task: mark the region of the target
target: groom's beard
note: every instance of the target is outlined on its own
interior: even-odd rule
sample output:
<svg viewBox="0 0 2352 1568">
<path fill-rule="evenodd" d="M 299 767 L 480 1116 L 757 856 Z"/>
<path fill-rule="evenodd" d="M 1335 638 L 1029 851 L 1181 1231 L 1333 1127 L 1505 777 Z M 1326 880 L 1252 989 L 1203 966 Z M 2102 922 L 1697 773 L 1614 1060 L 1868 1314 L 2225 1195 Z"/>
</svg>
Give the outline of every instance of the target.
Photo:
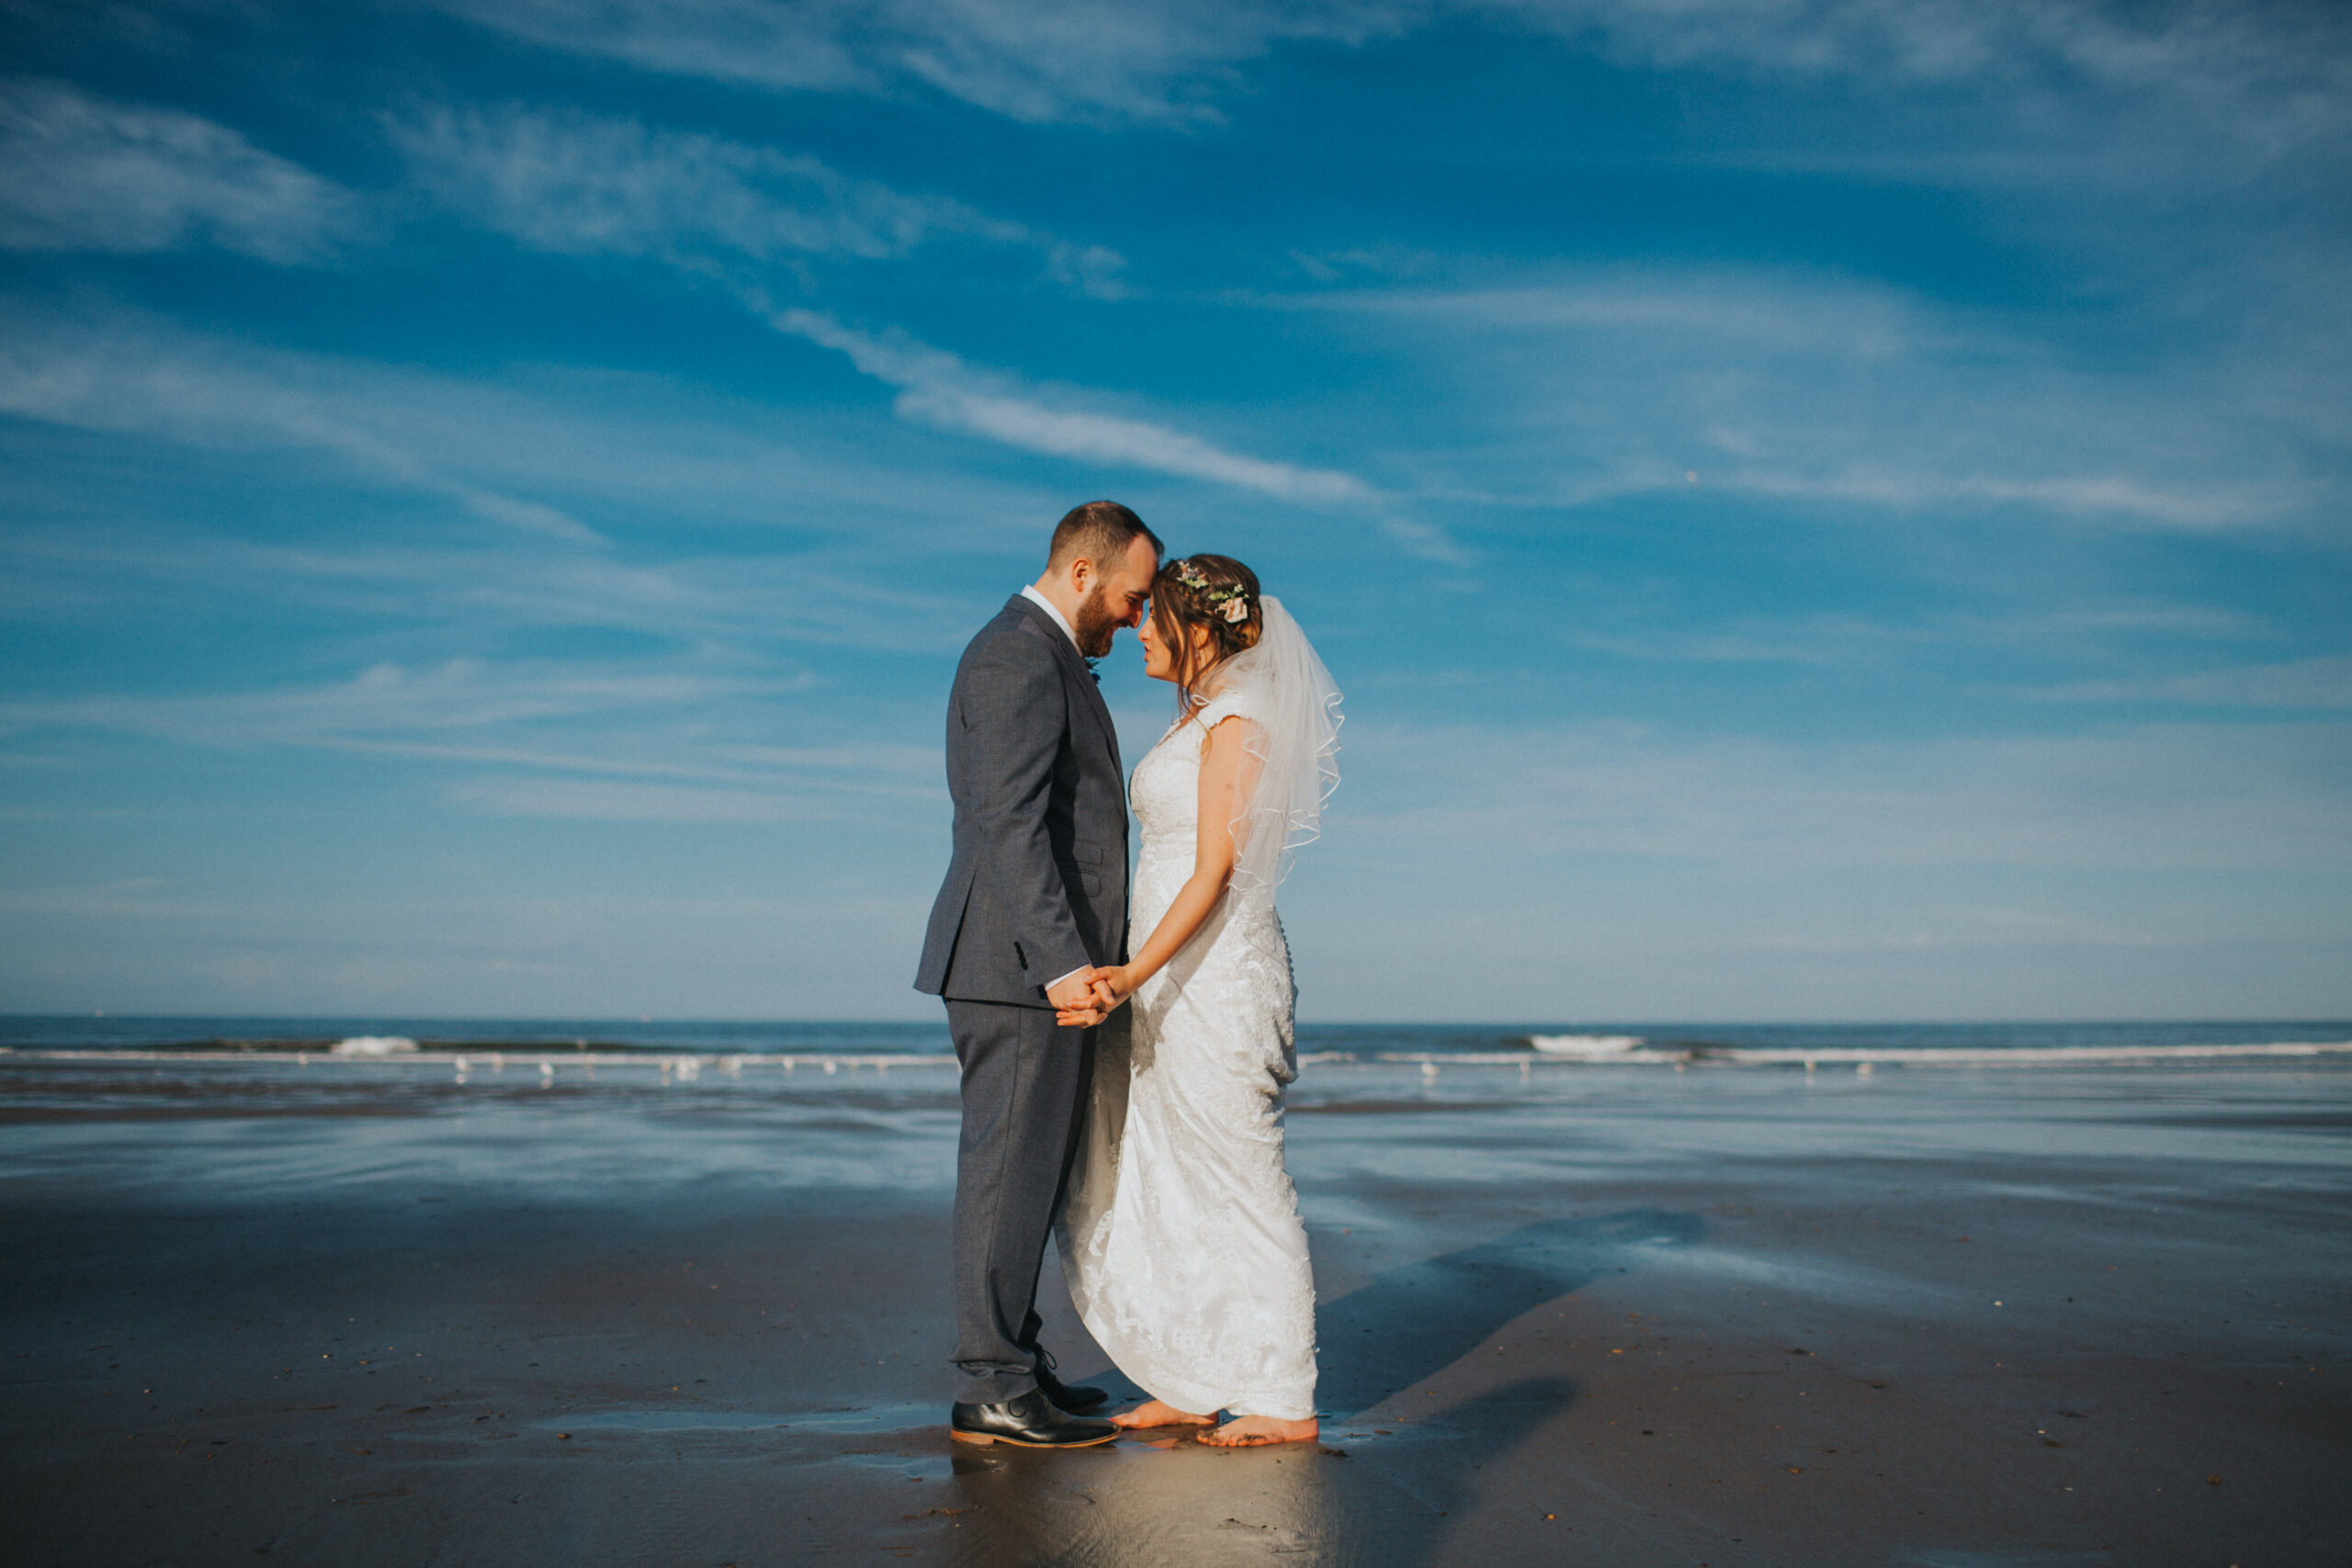
<svg viewBox="0 0 2352 1568">
<path fill-rule="evenodd" d="M 1102 658 L 1110 651 L 1118 626 L 1116 616 L 1108 603 L 1104 586 L 1098 584 L 1079 605 L 1073 629 L 1080 651 L 1089 659 Z"/>
</svg>

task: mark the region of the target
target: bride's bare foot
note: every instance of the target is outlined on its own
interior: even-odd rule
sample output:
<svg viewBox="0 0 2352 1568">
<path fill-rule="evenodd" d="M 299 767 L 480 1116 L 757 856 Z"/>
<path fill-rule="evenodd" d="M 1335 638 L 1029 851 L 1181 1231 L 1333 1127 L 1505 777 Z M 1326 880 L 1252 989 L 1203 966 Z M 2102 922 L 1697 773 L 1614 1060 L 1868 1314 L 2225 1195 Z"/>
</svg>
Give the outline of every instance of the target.
<svg viewBox="0 0 2352 1568">
<path fill-rule="evenodd" d="M 1197 1441 L 1213 1446 L 1239 1448 L 1315 1440 L 1318 1435 L 1317 1419 L 1288 1420 L 1261 1416 L 1242 1416 L 1199 1435 Z"/>
<path fill-rule="evenodd" d="M 1215 1415 L 1200 1415 L 1182 1411 L 1155 1398 L 1130 1411 L 1114 1415 L 1109 1417 L 1113 1424 L 1123 1428 L 1151 1428 L 1178 1426 L 1209 1427 L 1215 1424 Z"/>
</svg>

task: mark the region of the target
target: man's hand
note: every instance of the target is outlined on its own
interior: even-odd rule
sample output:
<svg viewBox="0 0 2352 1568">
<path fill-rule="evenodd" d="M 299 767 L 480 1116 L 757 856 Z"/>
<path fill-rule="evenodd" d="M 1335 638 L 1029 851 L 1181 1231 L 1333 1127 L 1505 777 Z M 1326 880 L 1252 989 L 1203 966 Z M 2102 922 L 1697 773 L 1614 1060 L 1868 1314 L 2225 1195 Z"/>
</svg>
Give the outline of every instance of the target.
<svg viewBox="0 0 2352 1568">
<path fill-rule="evenodd" d="M 1046 999 L 1059 1010 L 1069 1011 L 1091 1007 L 1094 994 L 1094 979 L 1102 971 L 1090 966 L 1072 973 L 1046 990 Z"/>
<path fill-rule="evenodd" d="M 1124 1003 L 1132 987 L 1123 970 L 1117 967 L 1092 968 L 1047 991 L 1048 999 L 1056 1003 L 1058 1024 L 1063 1027 L 1094 1027 Z M 1083 993 L 1066 1000 L 1066 992 L 1078 989 L 1083 982 Z"/>
<path fill-rule="evenodd" d="M 1056 1006 L 1057 1025 L 1066 1028 L 1089 1028 L 1100 1023 L 1110 1009 L 1099 1006 L 1097 978 L 1103 971 L 1091 967 L 1075 973 L 1047 988 L 1046 997 Z"/>
</svg>

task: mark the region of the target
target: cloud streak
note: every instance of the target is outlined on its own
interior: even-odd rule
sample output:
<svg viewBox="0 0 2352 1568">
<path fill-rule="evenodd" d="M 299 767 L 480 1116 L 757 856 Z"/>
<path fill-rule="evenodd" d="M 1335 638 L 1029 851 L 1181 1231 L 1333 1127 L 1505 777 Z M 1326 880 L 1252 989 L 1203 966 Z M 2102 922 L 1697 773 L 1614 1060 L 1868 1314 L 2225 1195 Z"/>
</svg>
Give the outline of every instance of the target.
<svg viewBox="0 0 2352 1568">
<path fill-rule="evenodd" d="M 839 803 L 827 804 L 801 795 L 759 790 L 699 788 L 611 781 L 496 777 L 457 784 L 448 788 L 447 798 L 462 807 L 495 816 L 635 822 L 737 824 L 823 820 L 840 817 Z"/>
<path fill-rule="evenodd" d="M 1378 731 L 1357 739 L 1358 771 L 1374 782 L 1375 798 L 1359 798 L 1333 837 L 1378 840 L 1403 863 L 1431 856 L 1625 854 L 1681 863 L 1765 868 L 2007 866 L 2146 869 L 2196 867 L 2310 868 L 2352 864 L 2352 800 L 2337 784 L 2352 734 L 2341 722 L 2287 725 L 2143 724 L 2068 736 L 1801 744 L 1734 736 L 1672 735 L 1633 725 L 1592 723 L 1536 734 L 1461 726 Z M 1453 786 L 1457 776 L 1485 781 L 1475 796 Z"/>
<path fill-rule="evenodd" d="M 856 815 L 874 821 L 944 801 L 935 750 L 886 743 L 784 747 L 742 737 L 772 734 L 774 704 L 813 684 L 806 675 L 788 670 L 757 676 L 662 660 L 626 664 L 460 659 L 424 666 L 376 663 L 342 681 L 226 692 L 161 694 L 114 694 L 0 703 L 0 738 L 108 733 L 215 750 L 290 749 L 413 764 L 459 776 L 441 785 L 442 797 L 464 809 L 491 815 L 675 822 L 789 821 Z"/>
<path fill-rule="evenodd" d="M 1097 298 L 1119 298 L 1121 258 L 1104 247 L 1076 244 L 940 196 L 910 194 L 843 174 L 813 156 L 582 114 L 436 109 L 387 124 L 419 182 L 449 205 L 529 248 L 560 254 L 649 256 L 688 268 L 761 266 L 816 258 L 897 260 L 929 243 L 950 240 L 1035 252 L 1051 278 Z"/>
<path fill-rule="evenodd" d="M 345 682 L 236 693 L 162 696 L 104 695 L 0 704 L 0 727 L 12 731 L 58 728 L 106 729 L 204 746 L 340 746 L 384 736 L 477 731 L 556 721 L 568 725 L 595 715 L 618 712 L 667 713 L 685 705 L 790 690 L 798 683 L 787 678 L 749 679 L 676 670 L 598 669 L 547 662 L 501 665 L 464 658 L 421 670 L 386 662 L 369 667 Z M 579 760 L 547 754 L 546 765 L 565 767 Z"/>
<path fill-rule="evenodd" d="M 1387 30 L 1419 6 L 1321 0 L 1267 3 L 1263 0 L 966 0 L 950 6 L 921 0 L 831 0 L 817 5 L 771 5 L 760 0 L 429 0 L 441 8 L 547 47 L 621 60 L 643 69 L 776 89 L 895 93 L 918 85 L 1018 120 L 1135 120 L 1182 125 L 1216 119 L 1214 94 L 1228 84 L 1231 67 L 1283 40 L 1317 38 L 1354 42 Z"/>
<path fill-rule="evenodd" d="M 2343 441 L 2320 385 L 2336 373 L 2306 366 L 2308 345 L 2274 356 L 2256 342 L 2120 372 L 2082 363 L 1999 312 L 1959 310 L 1888 286 L 1753 267 L 1594 272 L 1523 287 L 1448 289 L 1343 288 L 1267 300 L 1272 306 L 1379 321 L 1384 350 L 1416 357 L 1428 382 L 1458 389 L 1482 481 L 1430 480 L 1483 501 L 1570 506 L 1641 491 L 1705 490 L 1849 505 L 1897 513 L 2011 511 L 2059 519 L 2188 531 L 2325 525 Z M 1442 471 L 1443 428 L 1423 425 L 1424 470 Z M 1496 479 L 1525 487 L 1515 498 Z"/>
<path fill-rule="evenodd" d="M 272 263 L 288 265 L 320 261 L 356 228 L 357 204 L 342 187 L 252 145 L 233 130 L 180 111 L 109 101 L 66 84 L 18 77 L 0 82 L 0 249 L 134 253 L 162 251 L 204 243 Z"/>
<path fill-rule="evenodd" d="M 1085 393 L 1049 402 L 1000 373 L 973 367 L 959 357 L 895 331 L 874 336 L 844 326 L 828 315 L 802 309 L 769 310 L 764 312 L 775 329 L 844 355 L 862 373 L 899 390 L 893 408 L 904 419 L 973 434 L 1033 452 L 1086 462 L 1138 468 L 1246 490 L 1283 501 L 1320 506 L 1377 506 L 1383 498 L 1354 475 L 1249 457 L 1159 423 L 1070 406 Z"/>
<path fill-rule="evenodd" d="M 918 85 L 1018 120 L 1136 121 L 1182 126 L 1216 122 L 1247 64 L 1286 44 L 1358 45 L 1461 22 L 1544 31 L 1622 63 L 1662 71 L 1704 70 L 1806 80 L 1831 77 L 1899 91 L 1917 84 L 1970 85 L 2013 105 L 2012 116 L 2051 130 L 2065 92 L 2086 87 L 2116 102 L 2140 104 L 2152 129 L 2187 120 L 2233 143 L 2278 151 L 2319 144 L 2341 131 L 2352 83 L 2352 25 L 2328 6 L 2193 0 L 2134 6 L 2116 0 L 970 0 L 950 6 L 914 0 L 843 0 L 781 6 L 758 0 L 428 0 L 441 8 L 547 47 L 620 60 L 642 69 L 783 90 L 898 94 Z"/>
<path fill-rule="evenodd" d="M 2352 655 L 2222 670 L 2164 677 L 2072 682 L 2038 691 L 2030 694 L 2048 701 L 2252 708 L 2352 709 Z"/>
<path fill-rule="evenodd" d="M 196 446 L 220 448 L 286 446 L 329 454 L 372 478 L 454 501 L 473 516 L 505 527 L 588 546 L 603 542 L 595 532 L 554 506 L 480 485 L 451 473 L 413 446 L 372 425 L 364 410 L 320 382 L 321 363 L 302 356 L 248 350 L 122 318 L 100 325 L 67 324 L 0 310 L 6 332 L 0 344 L 0 412 L 70 427 L 144 434 Z"/>
</svg>

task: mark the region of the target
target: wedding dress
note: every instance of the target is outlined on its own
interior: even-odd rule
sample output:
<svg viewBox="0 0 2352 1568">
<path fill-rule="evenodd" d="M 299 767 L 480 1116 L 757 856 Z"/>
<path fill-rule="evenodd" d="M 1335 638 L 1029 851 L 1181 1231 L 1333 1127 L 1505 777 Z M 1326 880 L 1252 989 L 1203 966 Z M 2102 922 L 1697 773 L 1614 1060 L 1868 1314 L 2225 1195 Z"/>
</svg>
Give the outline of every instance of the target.
<svg viewBox="0 0 2352 1568">
<path fill-rule="evenodd" d="M 1295 1077 L 1293 970 L 1272 896 L 1294 846 L 1310 837 L 1335 773 L 1337 691 L 1276 600 L 1263 599 L 1266 633 L 1198 711 L 1176 724 L 1133 771 L 1129 801 L 1142 834 L 1130 928 L 1139 940 L 1156 926 L 1195 868 L 1201 750 L 1212 727 L 1234 716 L 1249 721 L 1251 786 L 1236 821 L 1238 852 L 1233 884 L 1193 939 L 1122 1010 L 1128 1027 L 1102 1030 L 1084 1142 L 1070 1179 L 1057 1242 L 1072 1299 L 1090 1332 L 1122 1371 L 1154 1397 L 1182 1410 L 1304 1420 L 1315 1415 L 1314 1290 L 1307 1244 L 1283 1156 L 1283 1091 Z"/>
</svg>

